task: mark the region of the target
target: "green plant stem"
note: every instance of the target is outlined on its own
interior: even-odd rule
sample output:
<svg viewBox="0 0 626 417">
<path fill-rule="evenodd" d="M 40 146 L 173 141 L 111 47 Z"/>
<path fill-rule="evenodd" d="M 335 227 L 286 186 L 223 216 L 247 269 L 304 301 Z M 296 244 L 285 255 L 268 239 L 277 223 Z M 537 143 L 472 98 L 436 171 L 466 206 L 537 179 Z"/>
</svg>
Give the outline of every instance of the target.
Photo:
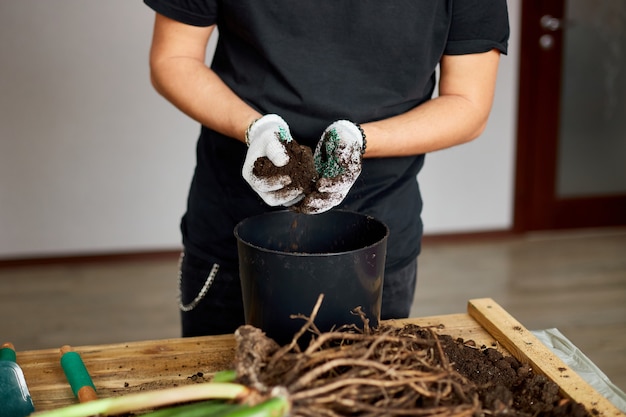
<svg viewBox="0 0 626 417">
<path fill-rule="evenodd" d="M 256 405 L 252 406 L 233 403 L 227 403 L 219 401 L 213 401 L 184 405 L 176 407 L 159 410 L 142 415 L 141 417 L 282 417 L 287 416 L 290 409 L 290 405 L 286 397 L 282 396 L 276 396 Z"/>
<path fill-rule="evenodd" d="M 229 383 L 204 383 L 183 386 L 148 392 L 129 394 L 124 396 L 109 398 L 105 398 L 69 406 L 60 409 L 37 413 L 35 417 L 88 417 L 96 415 L 112 415 L 156 408 L 179 403 L 212 399 L 243 399 L 253 391 L 244 385 Z"/>
<path fill-rule="evenodd" d="M 222 370 L 224 371 L 219 371 L 215 373 L 213 377 L 212 382 L 234 382 L 237 376 L 237 375 L 235 370 Z"/>
<path fill-rule="evenodd" d="M 149 412 L 141 415 L 141 417 L 218 417 L 237 408 L 244 407 L 236 403 L 228 403 L 216 400 L 202 402 L 183 405 Z"/>
<path fill-rule="evenodd" d="M 285 396 L 275 396 L 257 405 L 234 410 L 231 412 L 219 416 L 221 417 L 281 417 L 288 416 L 290 411 L 291 406 L 288 400 Z"/>
</svg>

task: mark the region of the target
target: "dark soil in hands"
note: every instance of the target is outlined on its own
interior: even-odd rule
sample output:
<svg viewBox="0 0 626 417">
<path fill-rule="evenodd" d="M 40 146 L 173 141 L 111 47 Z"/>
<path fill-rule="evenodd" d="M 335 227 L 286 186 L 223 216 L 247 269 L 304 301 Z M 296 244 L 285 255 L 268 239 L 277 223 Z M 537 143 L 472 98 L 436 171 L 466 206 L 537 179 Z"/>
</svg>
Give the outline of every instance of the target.
<svg viewBox="0 0 626 417">
<path fill-rule="evenodd" d="M 286 150 L 289 157 L 289 161 L 285 166 L 279 167 L 275 166 L 267 157 L 258 158 L 255 162 L 253 169 L 254 175 L 263 178 L 270 178 L 282 175 L 286 175 L 290 177 L 292 181 L 284 190 L 287 192 L 296 189 L 301 189 L 303 194 L 307 195 L 311 193 L 315 190 L 315 184 L 318 178 L 318 174 L 315 167 L 312 150 L 309 147 L 298 144 L 294 139 L 285 144 Z"/>
<path fill-rule="evenodd" d="M 281 190 L 276 192 L 281 193 L 289 194 L 295 189 L 301 190 L 303 197 L 300 201 L 288 207 L 290 210 L 301 213 L 309 213 L 308 203 L 312 199 L 324 200 L 328 198 L 327 194 L 317 190 L 316 184 L 319 179 L 319 174 L 315 167 L 314 156 L 312 151 L 309 147 L 298 144 L 295 139 L 285 144 L 289 158 L 289 162 L 284 166 L 280 167 L 275 166 L 267 157 L 258 158 L 255 162 L 253 169 L 253 174 L 261 178 L 271 179 L 281 175 L 286 175 L 290 177 L 292 182 Z"/>
</svg>

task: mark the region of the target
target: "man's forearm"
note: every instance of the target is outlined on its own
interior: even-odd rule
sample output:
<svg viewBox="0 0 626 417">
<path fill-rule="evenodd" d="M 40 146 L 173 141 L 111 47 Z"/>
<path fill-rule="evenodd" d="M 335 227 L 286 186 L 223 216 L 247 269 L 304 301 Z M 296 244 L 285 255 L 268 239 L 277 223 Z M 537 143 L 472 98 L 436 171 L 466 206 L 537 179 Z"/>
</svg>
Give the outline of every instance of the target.
<svg viewBox="0 0 626 417">
<path fill-rule="evenodd" d="M 367 140 L 367 148 L 366 157 L 388 157 L 414 155 L 436 151 L 469 142 L 480 135 L 486 125 L 487 115 L 464 98 L 457 96 L 445 96 L 435 98 L 408 112 L 391 118 L 369 123 L 362 124 Z"/>
<path fill-rule="evenodd" d="M 366 157 L 387 157 L 413 155 L 440 150 L 471 141 L 480 135 L 486 127 L 494 96 L 500 52 L 493 50 L 484 53 L 456 56 L 444 56 L 441 62 L 441 71 L 439 96 L 403 114 L 385 120 L 361 124 L 367 136 L 367 146 Z"/>
</svg>

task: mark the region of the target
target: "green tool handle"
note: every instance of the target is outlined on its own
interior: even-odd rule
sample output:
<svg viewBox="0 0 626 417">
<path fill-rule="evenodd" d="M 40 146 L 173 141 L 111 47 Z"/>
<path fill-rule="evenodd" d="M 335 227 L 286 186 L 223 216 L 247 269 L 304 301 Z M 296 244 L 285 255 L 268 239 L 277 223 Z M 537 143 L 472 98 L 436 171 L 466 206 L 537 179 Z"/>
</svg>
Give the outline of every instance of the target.
<svg viewBox="0 0 626 417">
<path fill-rule="evenodd" d="M 89 374 L 79 354 L 73 351 L 70 351 L 63 354 L 61 358 L 61 365 L 74 394 L 78 399 L 80 389 L 87 386 L 92 387 L 95 392 L 95 387 Z"/>
<path fill-rule="evenodd" d="M 0 349 L 0 360 L 4 360 L 14 362 L 16 362 L 16 353 L 14 347 L 11 343 L 4 343 Z"/>
</svg>

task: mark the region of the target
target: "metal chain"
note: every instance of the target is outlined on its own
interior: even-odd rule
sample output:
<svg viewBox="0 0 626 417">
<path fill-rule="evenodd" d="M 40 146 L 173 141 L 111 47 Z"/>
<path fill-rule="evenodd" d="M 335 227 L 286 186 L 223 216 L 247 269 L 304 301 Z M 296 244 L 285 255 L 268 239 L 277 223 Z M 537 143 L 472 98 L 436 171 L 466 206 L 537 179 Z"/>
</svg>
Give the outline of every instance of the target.
<svg viewBox="0 0 626 417">
<path fill-rule="evenodd" d="M 179 309 L 184 312 L 188 312 L 194 309 L 199 303 L 206 295 L 216 276 L 218 272 L 219 268 L 219 264 L 214 263 L 212 268 L 207 277 L 203 286 L 196 297 L 188 304 L 183 304 L 182 299 L 182 264 L 184 257 L 184 252 L 182 252 L 179 258 L 178 273 L 179 288 L 178 303 Z"/>
</svg>

